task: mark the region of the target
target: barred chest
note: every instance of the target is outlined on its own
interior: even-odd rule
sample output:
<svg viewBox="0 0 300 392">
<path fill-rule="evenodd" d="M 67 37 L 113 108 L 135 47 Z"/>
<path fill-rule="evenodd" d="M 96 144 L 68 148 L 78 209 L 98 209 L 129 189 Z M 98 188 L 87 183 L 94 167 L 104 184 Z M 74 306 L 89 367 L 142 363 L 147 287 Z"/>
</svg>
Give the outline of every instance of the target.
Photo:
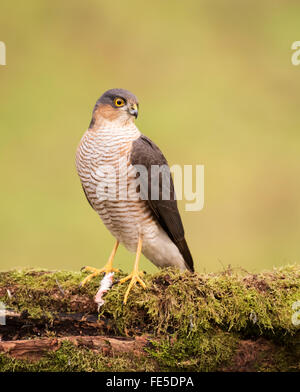
<svg viewBox="0 0 300 392">
<path fill-rule="evenodd" d="M 135 251 L 138 240 L 139 233 L 151 237 L 155 236 L 157 229 L 156 223 L 152 220 L 151 213 L 145 201 L 137 200 L 135 196 L 135 170 L 130 163 L 130 158 L 132 142 L 140 136 L 138 129 L 134 125 L 130 128 L 107 128 L 95 130 L 88 130 L 83 137 L 77 150 L 76 161 L 77 170 L 84 190 L 89 201 L 101 218 L 106 226 L 114 236 L 130 250 Z"/>
</svg>

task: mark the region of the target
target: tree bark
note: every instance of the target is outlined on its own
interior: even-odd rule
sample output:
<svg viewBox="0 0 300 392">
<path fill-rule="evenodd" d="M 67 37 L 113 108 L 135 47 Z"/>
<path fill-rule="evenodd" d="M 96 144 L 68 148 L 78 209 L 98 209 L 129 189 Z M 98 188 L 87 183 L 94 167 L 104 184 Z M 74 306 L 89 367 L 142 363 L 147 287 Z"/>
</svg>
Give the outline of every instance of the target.
<svg viewBox="0 0 300 392">
<path fill-rule="evenodd" d="M 3 341 L 0 342 L 0 352 L 7 354 L 16 359 L 25 359 L 33 361 L 39 360 L 47 352 L 55 351 L 59 349 L 63 341 L 69 341 L 77 347 L 85 347 L 90 349 L 95 352 L 100 352 L 106 355 L 111 355 L 131 352 L 135 355 L 139 356 L 145 354 L 142 349 L 148 344 L 148 340 L 145 336 L 133 338 L 97 336 L 66 336 L 68 337 L 52 338 L 38 338 L 27 340 Z"/>
</svg>

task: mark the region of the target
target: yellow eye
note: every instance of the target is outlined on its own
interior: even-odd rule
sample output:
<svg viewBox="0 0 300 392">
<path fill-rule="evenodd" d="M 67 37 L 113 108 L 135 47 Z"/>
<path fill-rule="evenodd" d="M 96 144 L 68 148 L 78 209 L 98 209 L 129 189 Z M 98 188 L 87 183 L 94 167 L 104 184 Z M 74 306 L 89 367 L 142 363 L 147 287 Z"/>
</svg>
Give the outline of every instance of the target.
<svg viewBox="0 0 300 392">
<path fill-rule="evenodd" d="M 116 107 L 120 107 L 124 106 L 125 102 L 122 98 L 115 98 L 114 103 Z"/>
</svg>

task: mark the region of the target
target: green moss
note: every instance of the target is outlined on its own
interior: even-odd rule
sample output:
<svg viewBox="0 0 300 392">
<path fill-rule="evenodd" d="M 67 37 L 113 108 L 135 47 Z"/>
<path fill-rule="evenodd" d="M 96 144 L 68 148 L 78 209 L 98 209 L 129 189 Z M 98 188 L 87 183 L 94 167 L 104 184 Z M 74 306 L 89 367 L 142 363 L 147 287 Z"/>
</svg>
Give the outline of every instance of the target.
<svg viewBox="0 0 300 392">
<path fill-rule="evenodd" d="M 232 357 L 235 351 L 238 339 L 233 335 L 219 331 L 211 332 L 213 331 L 199 335 L 196 334 L 185 339 L 168 339 L 158 343 L 153 343 L 153 349 L 146 349 L 150 355 L 158 361 L 161 370 L 186 371 L 199 371 L 203 372 L 210 371 L 216 371 L 220 365 L 229 361 Z"/>
<path fill-rule="evenodd" d="M 148 351 L 159 361 L 161 368 L 204 371 L 214 371 L 220 364 L 229 360 L 235 350 L 237 338 L 264 336 L 282 344 L 295 343 L 299 336 L 299 328 L 292 324 L 292 303 L 300 298 L 300 267 L 288 267 L 257 275 L 242 274 L 227 271 L 222 274 L 201 275 L 188 273 L 180 274 L 171 268 L 150 276 L 143 277 L 149 289 L 145 291 L 139 287 L 132 292 L 127 307 L 121 306 L 126 287 L 120 286 L 106 296 L 106 304 L 102 310 L 102 316 L 112 317 L 115 333 L 122 333 L 129 330 L 133 332 L 142 329 L 156 335 L 171 335 L 174 339 L 171 344 L 168 339 L 158 344 L 154 344 L 154 349 Z"/>
<path fill-rule="evenodd" d="M 144 277 L 147 287 L 146 291 L 137 285 L 131 291 L 127 306 L 122 305 L 127 284 L 113 286 L 106 297 L 106 303 L 101 309 L 100 318 L 104 315 L 111 320 L 111 325 L 115 333 L 123 334 L 130 329 L 134 334 L 139 329 L 157 334 L 176 331 L 185 336 L 189 335 L 191 323 L 194 330 L 205 331 L 218 327 L 224 331 L 243 332 L 258 335 L 267 333 L 271 336 L 277 334 L 293 336 L 299 329 L 291 323 L 292 304 L 300 298 L 300 266 L 289 266 L 257 275 L 243 274 L 229 271 L 219 274 L 200 275 L 188 273 L 179 274 L 176 270 L 169 268 L 152 275 L 146 274 Z M 78 310 L 84 302 L 95 310 L 93 299 L 98 287 L 99 279 L 94 280 L 83 288 L 79 288 L 79 284 L 87 273 L 57 271 L 53 272 L 29 271 L 12 271 L 0 273 L 0 300 L 14 310 L 28 312 L 28 316 L 33 318 L 52 317 L 58 312 L 70 312 Z M 11 291 L 11 298 L 7 293 L 7 289 Z M 80 310 L 91 310 L 84 307 Z M 119 274 L 116 278 L 124 276 Z"/>
<path fill-rule="evenodd" d="M 112 318 L 114 322 L 115 332 L 122 333 L 129 329 L 142 328 L 157 334 L 176 332 L 182 336 L 189 336 L 192 324 L 193 333 L 213 330 L 217 327 L 223 330 L 258 335 L 267 334 L 274 337 L 278 334 L 293 336 L 299 329 L 291 323 L 292 312 L 292 303 L 300 299 L 300 267 L 293 266 L 254 276 L 252 275 L 229 272 L 221 274 L 200 275 L 187 272 L 182 274 L 170 268 L 152 275 L 146 275 L 144 279 L 147 286 L 147 291 L 137 286 L 130 294 L 128 304 L 124 307 L 121 302 L 126 290 L 125 285 L 117 286 L 107 294 L 105 305 L 102 309 L 101 314 Z"/>
<path fill-rule="evenodd" d="M 12 372 L 38 372 L 42 371 L 53 372 L 74 372 L 111 371 L 135 371 L 143 369 L 146 371 L 153 371 L 157 369 L 154 361 L 146 357 L 137 357 L 131 354 L 116 355 L 112 358 L 101 354 L 95 353 L 88 349 L 75 347 L 72 343 L 65 341 L 57 351 L 46 353 L 44 357 L 38 361 L 32 362 L 25 360 L 18 360 L 3 354 L 0 354 L 0 368 L 3 373 L 7 371 Z"/>
<path fill-rule="evenodd" d="M 147 351 L 162 369 L 198 370 L 207 371 L 214 370 L 231 359 L 236 349 L 237 339 L 255 339 L 263 337 L 282 347 L 292 347 L 299 349 L 300 327 L 292 324 L 292 304 L 300 299 L 300 266 L 287 266 L 255 275 L 239 271 L 228 270 L 218 274 L 179 273 L 176 269 L 168 268 L 151 275 L 146 273 L 143 278 L 147 287 L 146 291 L 137 284 L 130 293 L 127 305 L 123 305 L 123 300 L 128 284 L 114 285 L 107 294 L 99 316 L 100 321 L 104 319 L 111 335 L 135 335 L 147 333 L 159 339 Z M 79 288 L 80 281 L 85 277 L 86 273 L 31 271 L 12 271 L 0 273 L 0 300 L 13 309 L 20 311 L 27 311 L 31 318 L 53 318 L 57 312 L 95 312 L 96 308 L 93 299 L 98 287 L 100 278 L 96 279 L 83 288 Z M 93 364 L 91 369 L 100 369 L 89 357 Z M 120 360 L 116 361 L 118 369 L 122 368 Z M 125 274 L 116 274 L 115 279 L 121 278 Z M 7 293 L 6 288 L 12 291 L 11 299 Z M 65 368 L 65 359 L 62 364 L 56 366 Z M 72 369 L 77 369 L 75 364 Z"/>
<path fill-rule="evenodd" d="M 85 287 L 79 289 L 79 284 L 87 274 L 79 272 L 31 270 L 23 270 L 19 271 L 0 272 L 0 301 L 4 302 L 8 308 L 18 311 L 27 313 L 29 318 L 36 319 L 43 318 L 52 319 L 59 312 L 72 312 L 76 308 L 76 304 L 74 300 L 76 295 L 80 295 L 84 300 L 88 300 L 92 303 L 94 295 L 97 289 L 97 283 L 93 281 Z M 10 291 L 11 295 L 7 294 L 7 289 Z M 80 299 L 77 304 L 80 306 Z"/>
</svg>

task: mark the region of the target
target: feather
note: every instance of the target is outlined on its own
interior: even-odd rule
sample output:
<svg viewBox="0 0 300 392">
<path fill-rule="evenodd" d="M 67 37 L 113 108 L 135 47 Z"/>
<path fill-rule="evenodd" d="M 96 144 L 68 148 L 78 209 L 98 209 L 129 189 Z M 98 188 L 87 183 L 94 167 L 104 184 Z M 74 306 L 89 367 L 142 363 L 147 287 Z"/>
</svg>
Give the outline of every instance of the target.
<svg viewBox="0 0 300 392">
<path fill-rule="evenodd" d="M 184 236 L 184 230 L 177 204 L 173 182 L 169 167 L 166 159 L 158 147 L 149 138 L 144 135 L 142 135 L 132 143 L 131 160 L 132 165 L 142 165 L 147 168 L 148 178 L 140 177 L 141 187 L 141 193 L 146 200 L 153 214 L 158 222 L 168 235 L 169 237 L 177 247 L 184 258 L 187 269 L 194 272 L 193 260 Z M 151 183 L 154 179 L 153 174 L 151 177 L 151 167 L 154 165 L 163 166 L 168 168 L 169 182 L 162 181 L 162 174 L 159 175 L 159 195 L 158 200 L 151 199 Z M 163 200 L 162 196 L 169 191 L 170 196 L 169 200 Z M 164 189 L 165 184 L 170 185 L 170 189 Z"/>
</svg>

